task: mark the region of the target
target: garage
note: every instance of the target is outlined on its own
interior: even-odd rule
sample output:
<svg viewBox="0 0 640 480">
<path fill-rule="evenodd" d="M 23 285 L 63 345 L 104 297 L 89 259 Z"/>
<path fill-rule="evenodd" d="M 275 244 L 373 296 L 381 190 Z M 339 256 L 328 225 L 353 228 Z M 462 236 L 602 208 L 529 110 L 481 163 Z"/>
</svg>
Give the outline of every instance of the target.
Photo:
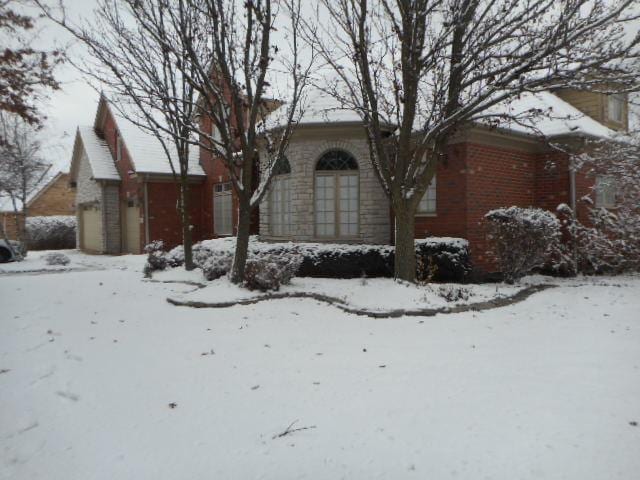
<svg viewBox="0 0 640 480">
<path fill-rule="evenodd" d="M 82 208 L 80 221 L 81 227 L 81 248 L 87 251 L 100 253 L 103 251 L 102 232 L 102 219 L 101 210 L 96 206 L 86 206 Z"/>
<path fill-rule="evenodd" d="M 127 206 L 126 210 L 125 227 L 125 253 L 140 254 L 140 210 L 138 206 Z"/>
</svg>

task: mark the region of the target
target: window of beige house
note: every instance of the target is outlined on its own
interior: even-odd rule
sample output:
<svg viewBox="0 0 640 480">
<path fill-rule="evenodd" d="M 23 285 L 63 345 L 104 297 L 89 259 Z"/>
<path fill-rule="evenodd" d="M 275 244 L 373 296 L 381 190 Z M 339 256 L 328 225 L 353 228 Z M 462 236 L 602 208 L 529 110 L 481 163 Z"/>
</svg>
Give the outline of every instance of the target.
<svg viewBox="0 0 640 480">
<path fill-rule="evenodd" d="M 607 113 L 608 119 L 620 123 L 624 123 L 624 112 L 625 98 L 624 94 L 612 94 L 608 96 Z"/>
<path fill-rule="evenodd" d="M 612 208 L 616 206 L 616 182 L 611 176 L 596 176 L 595 188 L 596 198 L 596 207 L 608 208 Z"/>
<path fill-rule="evenodd" d="M 214 232 L 216 236 L 224 236 L 233 234 L 233 212 L 232 189 L 231 182 L 226 182 L 224 183 L 219 183 L 214 185 L 214 196 L 213 200 L 214 204 Z"/>
<path fill-rule="evenodd" d="M 434 175 L 426 191 L 418 205 L 417 212 L 419 214 L 436 214 L 437 210 L 436 197 L 436 186 L 437 182 L 436 179 L 436 175 Z"/>
<path fill-rule="evenodd" d="M 357 161 L 347 152 L 340 150 L 333 150 L 324 154 L 318 161 L 316 165 L 314 190 L 315 198 L 315 229 L 317 237 L 338 238 L 352 238 L 357 236 L 359 232 L 359 173 Z"/>
<path fill-rule="evenodd" d="M 269 205 L 270 213 L 270 226 L 271 234 L 275 236 L 287 236 L 291 234 L 291 190 L 290 186 L 291 178 L 291 169 L 289 161 L 286 157 L 282 157 L 275 166 L 274 175 L 271 181 L 270 192 L 270 201 Z"/>
</svg>

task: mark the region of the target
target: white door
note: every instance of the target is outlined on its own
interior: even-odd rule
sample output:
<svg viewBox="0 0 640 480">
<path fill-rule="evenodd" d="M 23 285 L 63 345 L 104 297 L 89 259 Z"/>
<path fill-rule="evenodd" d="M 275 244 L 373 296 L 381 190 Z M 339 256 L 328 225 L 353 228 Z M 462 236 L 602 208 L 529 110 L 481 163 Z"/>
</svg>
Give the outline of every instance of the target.
<svg viewBox="0 0 640 480">
<path fill-rule="evenodd" d="M 92 252 L 102 252 L 102 219 L 101 210 L 96 207 L 86 207 L 81 211 L 82 239 L 81 249 Z"/>
</svg>

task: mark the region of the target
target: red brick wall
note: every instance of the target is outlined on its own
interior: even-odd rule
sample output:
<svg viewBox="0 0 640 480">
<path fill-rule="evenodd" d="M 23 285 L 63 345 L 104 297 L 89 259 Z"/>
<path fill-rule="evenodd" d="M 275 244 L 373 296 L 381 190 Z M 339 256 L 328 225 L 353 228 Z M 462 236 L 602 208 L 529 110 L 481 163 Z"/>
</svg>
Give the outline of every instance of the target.
<svg viewBox="0 0 640 480">
<path fill-rule="evenodd" d="M 484 216 L 489 210 L 500 207 L 516 206 L 527 207 L 534 205 L 535 165 L 535 155 L 521 151 L 469 143 L 467 153 L 467 200 L 468 204 L 467 221 L 467 238 L 470 243 L 471 256 L 475 266 L 486 271 L 491 271 L 495 269 L 495 263 L 489 252 L 489 245 L 487 241 L 484 220 Z"/>
<path fill-rule="evenodd" d="M 495 208 L 514 205 L 525 207 L 534 206 L 536 197 L 536 172 L 537 164 L 535 155 L 524 151 L 472 143 L 453 145 L 449 151 L 447 163 L 437 167 L 437 217 L 417 217 L 416 222 L 416 238 L 422 238 L 428 235 L 461 237 L 469 240 L 472 260 L 476 269 L 491 271 L 495 269 L 495 262 L 487 252 L 489 248 L 483 220 L 486 213 Z"/>
<path fill-rule="evenodd" d="M 213 189 L 215 184 L 229 181 L 229 176 L 228 171 L 222 160 L 215 158 L 209 150 L 201 147 L 200 154 L 200 162 L 207 176 L 202 193 L 202 231 L 205 238 L 214 238 L 213 228 L 214 224 L 213 199 Z M 236 234 L 238 218 L 238 205 L 236 193 L 233 191 L 233 224 L 234 234 Z M 259 209 L 255 208 L 252 214 L 251 234 L 257 234 L 259 223 Z M 211 131 L 211 122 L 209 118 L 204 118 L 202 126 L 203 130 L 207 131 Z"/>
<path fill-rule="evenodd" d="M 181 224 L 177 208 L 177 204 L 179 192 L 179 187 L 172 182 L 148 182 L 147 187 L 149 222 L 149 231 L 150 241 L 162 239 L 167 249 L 182 244 L 182 235 Z M 190 189 L 190 201 L 191 223 L 194 227 L 192 231 L 192 239 L 196 242 L 209 237 L 202 219 L 203 203 L 202 203 L 204 184 L 191 184 Z"/>
<path fill-rule="evenodd" d="M 437 182 L 436 195 L 436 202 L 437 216 L 416 216 L 415 223 L 416 238 L 423 238 L 427 236 L 448 236 L 466 238 L 467 234 L 466 216 L 467 212 L 467 203 L 466 199 L 467 193 L 466 160 L 467 147 L 464 143 L 449 147 L 447 161 L 438 165 L 436 175 Z"/>
</svg>

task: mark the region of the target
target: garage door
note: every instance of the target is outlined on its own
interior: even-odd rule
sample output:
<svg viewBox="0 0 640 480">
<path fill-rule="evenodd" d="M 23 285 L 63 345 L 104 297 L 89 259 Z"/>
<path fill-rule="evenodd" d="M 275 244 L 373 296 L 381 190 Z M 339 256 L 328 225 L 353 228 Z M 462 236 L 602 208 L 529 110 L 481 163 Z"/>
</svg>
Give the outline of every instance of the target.
<svg viewBox="0 0 640 480">
<path fill-rule="evenodd" d="M 86 207 L 81 211 L 82 217 L 81 221 L 82 229 L 82 249 L 85 250 L 95 252 L 102 252 L 102 225 L 101 210 L 96 207 Z"/>
<path fill-rule="evenodd" d="M 138 254 L 140 253 L 140 232 L 139 207 L 132 207 L 130 206 L 126 208 L 126 222 L 125 249 L 127 253 Z"/>
</svg>

